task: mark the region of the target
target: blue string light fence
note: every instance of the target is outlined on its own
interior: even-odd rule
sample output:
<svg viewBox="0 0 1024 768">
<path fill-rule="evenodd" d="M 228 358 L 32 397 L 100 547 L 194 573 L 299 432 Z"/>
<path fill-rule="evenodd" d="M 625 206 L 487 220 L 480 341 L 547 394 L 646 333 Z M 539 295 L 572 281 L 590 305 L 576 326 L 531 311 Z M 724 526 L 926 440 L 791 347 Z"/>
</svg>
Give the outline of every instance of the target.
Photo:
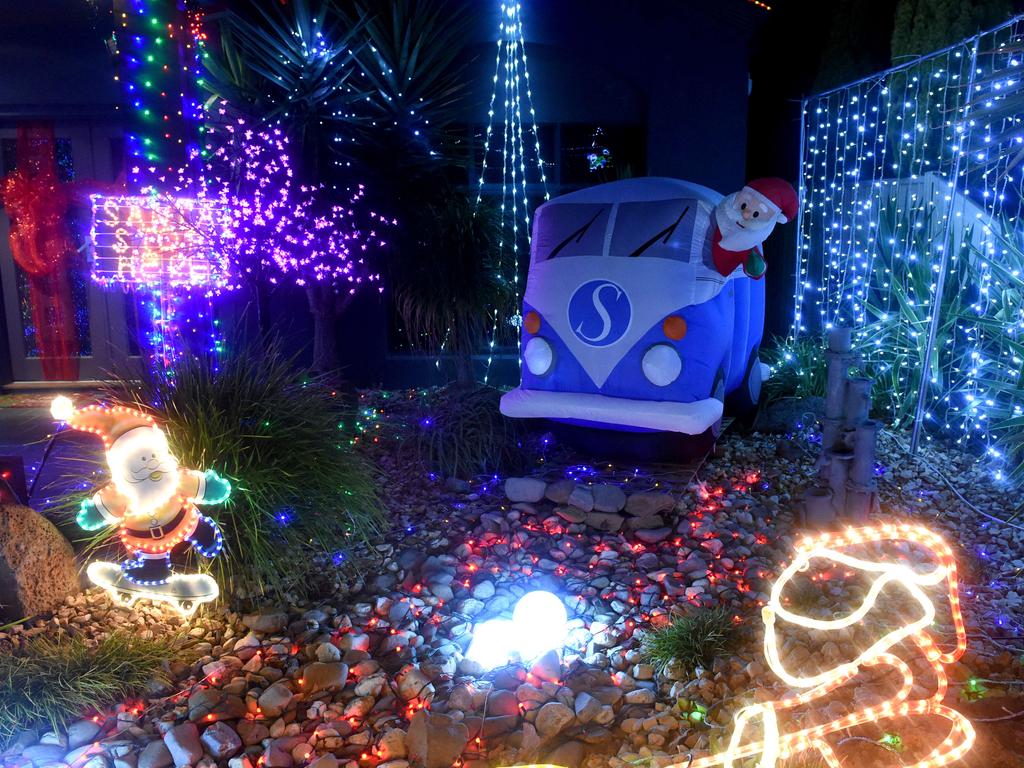
<svg viewBox="0 0 1024 768">
<path fill-rule="evenodd" d="M 927 55 L 803 101 L 801 132 L 801 203 L 791 339 L 823 336 L 840 325 L 852 328 L 853 344 L 880 395 L 875 404 L 893 426 L 912 429 L 912 448 L 940 433 L 962 446 L 982 447 L 992 459 L 995 475 L 1024 479 L 1018 434 L 1024 426 L 1024 222 L 1024 15 L 998 27 Z"/>
</svg>

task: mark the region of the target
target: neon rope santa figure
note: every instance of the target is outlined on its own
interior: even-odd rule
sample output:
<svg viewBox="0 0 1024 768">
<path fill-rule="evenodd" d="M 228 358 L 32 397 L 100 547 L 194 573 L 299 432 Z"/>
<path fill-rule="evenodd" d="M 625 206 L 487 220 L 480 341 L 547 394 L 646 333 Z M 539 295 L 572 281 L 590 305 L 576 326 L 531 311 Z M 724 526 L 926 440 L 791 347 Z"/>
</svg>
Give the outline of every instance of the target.
<svg viewBox="0 0 1024 768">
<path fill-rule="evenodd" d="M 170 603 L 185 613 L 190 613 L 201 603 L 214 599 L 218 593 L 216 582 L 205 574 L 175 574 L 171 567 L 171 551 L 184 543 L 204 558 L 214 558 L 223 548 L 223 538 L 216 523 L 197 509 L 196 504 L 212 505 L 224 503 L 230 495 L 231 484 L 211 469 L 203 471 L 181 468 L 169 448 L 166 436 L 150 415 L 127 407 L 89 406 L 76 410 L 69 399 L 60 395 L 52 401 L 51 414 L 74 429 L 97 435 L 102 439 L 112 480 L 82 504 L 76 522 L 88 531 L 118 525 L 120 541 L 131 557 L 119 565 L 95 562 L 88 567 L 89 578 L 128 604 L 141 597 Z"/>
</svg>

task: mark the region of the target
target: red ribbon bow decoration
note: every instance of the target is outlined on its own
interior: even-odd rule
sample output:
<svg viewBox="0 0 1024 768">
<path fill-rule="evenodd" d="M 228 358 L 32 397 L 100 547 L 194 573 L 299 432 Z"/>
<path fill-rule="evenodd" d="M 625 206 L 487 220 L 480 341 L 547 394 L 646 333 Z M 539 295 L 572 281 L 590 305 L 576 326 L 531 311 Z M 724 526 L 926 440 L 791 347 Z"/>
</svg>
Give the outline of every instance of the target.
<svg viewBox="0 0 1024 768">
<path fill-rule="evenodd" d="M 75 312 L 66 268 L 70 255 L 76 250 L 65 219 L 72 196 L 57 176 L 53 125 L 40 123 L 19 125 L 17 143 L 17 169 L 0 182 L 0 197 L 11 221 L 9 241 L 15 263 L 26 273 L 29 282 L 31 310 L 44 377 L 48 380 L 74 380 L 78 378 L 78 342 L 74 316 Z"/>
</svg>

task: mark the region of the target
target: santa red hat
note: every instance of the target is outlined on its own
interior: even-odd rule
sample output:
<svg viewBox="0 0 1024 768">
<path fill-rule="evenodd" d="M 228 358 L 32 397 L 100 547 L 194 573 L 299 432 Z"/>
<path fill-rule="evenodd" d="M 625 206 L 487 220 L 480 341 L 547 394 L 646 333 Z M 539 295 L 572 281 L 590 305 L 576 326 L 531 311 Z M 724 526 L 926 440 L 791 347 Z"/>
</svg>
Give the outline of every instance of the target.
<svg viewBox="0 0 1024 768">
<path fill-rule="evenodd" d="M 798 197 L 796 191 L 790 183 L 783 179 L 775 177 L 767 177 L 753 180 L 747 183 L 745 188 L 763 197 L 769 202 L 781 210 L 781 214 L 778 218 L 778 222 L 783 224 L 794 219 L 798 210 Z"/>
<path fill-rule="evenodd" d="M 107 451 L 121 437 L 130 431 L 142 427 L 156 427 L 154 418 L 140 411 L 122 406 L 107 407 L 95 405 L 91 405 L 81 409 L 75 409 L 71 400 L 64 396 L 58 396 L 51 402 L 51 413 L 55 419 L 66 422 L 73 429 L 98 435 L 102 439 Z"/>
</svg>

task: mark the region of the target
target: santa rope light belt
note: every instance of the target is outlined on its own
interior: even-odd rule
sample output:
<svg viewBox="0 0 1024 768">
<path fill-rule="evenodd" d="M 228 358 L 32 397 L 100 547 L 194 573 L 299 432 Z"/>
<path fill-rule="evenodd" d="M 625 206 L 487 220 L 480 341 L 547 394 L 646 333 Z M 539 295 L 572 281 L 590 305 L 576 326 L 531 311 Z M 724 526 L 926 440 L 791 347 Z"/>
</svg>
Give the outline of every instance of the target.
<svg viewBox="0 0 1024 768">
<path fill-rule="evenodd" d="M 809 537 L 797 545 L 795 560 L 777 578 L 762 614 L 765 627 L 764 653 L 771 670 L 790 687 L 808 689 L 791 698 L 744 707 L 736 714 L 733 733 L 724 753 L 694 760 L 689 757 L 667 768 L 734 768 L 738 760 L 760 756 L 757 768 L 775 768 L 779 762 L 814 749 L 830 768 L 840 768 L 839 758 L 824 737 L 856 726 L 889 718 L 921 715 L 942 717 L 951 724 L 947 737 L 927 755 L 903 768 L 939 768 L 963 757 L 972 748 L 976 735 L 970 722 L 961 713 L 942 704 L 949 685 L 944 666 L 956 662 L 966 650 L 966 632 L 959 600 L 956 564 L 949 546 L 937 535 L 922 527 L 904 524 L 886 524 Z M 895 584 L 906 590 L 922 610 L 922 616 L 885 634 L 853 660 L 816 675 L 804 676 L 791 673 L 782 665 L 775 623 L 780 620 L 805 628 L 834 633 L 858 623 L 868 614 L 885 585 Z M 807 570 L 813 560 L 830 561 L 877 575 L 858 610 L 838 619 L 823 620 L 792 613 L 781 605 L 781 593 L 796 574 Z M 781 732 L 777 712 L 810 703 L 852 680 L 863 668 L 890 667 L 903 677 L 898 691 L 883 703 L 859 709 L 827 723 L 789 732 Z M 844 548 L 888 541 L 906 541 L 927 549 L 938 561 L 933 569 L 921 573 L 904 564 L 861 559 L 842 552 Z M 956 647 L 947 653 L 940 650 L 926 631 L 936 617 L 936 608 L 924 590 L 945 583 L 956 636 Z M 908 663 L 888 651 L 904 640 L 914 643 L 928 661 L 935 676 L 934 694 L 922 699 L 908 699 L 916 681 Z M 742 744 L 747 725 L 759 719 L 762 725 L 762 739 Z M 515 768 L 555 768 L 538 765 Z"/>
<path fill-rule="evenodd" d="M 220 592 L 215 581 L 207 574 L 182 574 L 173 572 L 170 559 L 172 550 L 186 542 L 201 556 L 212 559 L 223 549 L 223 537 L 215 521 L 200 512 L 195 504 L 216 505 L 229 499 L 231 484 L 211 469 L 204 472 L 182 468 L 171 453 L 165 435 L 151 415 L 123 406 L 89 406 L 76 410 L 69 399 L 59 395 L 51 404 L 52 415 L 72 428 L 101 437 L 112 480 L 83 503 L 76 519 L 81 528 L 90 531 L 117 525 L 120 541 L 132 557 L 123 563 L 92 562 L 86 570 L 92 582 L 107 589 L 111 596 L 128 605 L 141 598 L 168 603 L 187 616 L 202 603 L 215 599 Z"/>
</svg>

